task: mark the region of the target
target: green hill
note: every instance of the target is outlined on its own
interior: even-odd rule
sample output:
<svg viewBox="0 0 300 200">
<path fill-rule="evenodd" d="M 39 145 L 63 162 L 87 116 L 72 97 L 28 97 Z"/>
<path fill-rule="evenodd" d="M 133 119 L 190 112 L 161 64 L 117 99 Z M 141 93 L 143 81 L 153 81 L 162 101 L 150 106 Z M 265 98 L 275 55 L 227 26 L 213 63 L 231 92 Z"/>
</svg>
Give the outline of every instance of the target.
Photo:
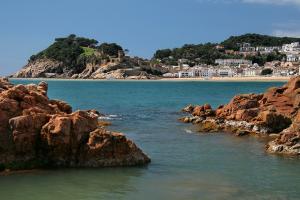
<svg viewBox="0 0 300 200">
<path fill-rule="evenodd" d="M 56 38 L 54 43 L 44 50 L 35 55 L 32 55 L 28 61 L 34 61 L 38 59 L 42 59 L 46 58 L 55 60 L 63 63 L 67 69 L 71 69 L 75 72 L 80 72 L 85 68 L 86 64 L 90 62 L 97 63 L 101 63 L 102 60 L 108 58 L 108 56 L 118 56 L 118 52 L 119 50 L 123 51 L 123 48 L 119 45 L 114 43 L 108 44 L 110 43 L 103 43 L 98 46 L 98 41 L 94 39 L 90 39 L 82 37 L 78 37 L 72 34 L 67 37 L 63 38 Z M 96 51 L 98 53 L 96 56 Z"/>
<path fill-rule="evenodd" d="M 265 35 L 255 34 L 243 34 L 245 35 L 237 36 L 232 36 L 230 37 L 226 40 L 221 43 L 226 49 L 233 49 L 237 50 L 238 48 L 238 43 L 249 43 L 253 46 L 255 47 L 258 46 L 281 46 L 284 44 L 286 44 L 294 42 L 300 42 L 300 38 L 284 37 L 278 37 Z"/>
<path fill-rule="evenodd" d="M 214 64 L 215 59 L 238 58 L 242 58 L 242 55 L 237 55 L 225 53 L 226 50 L 238 50 L 239 48 L 238 43 L 249 43 L 253 46 L 281 46 L 284 44 L 295 42 L 300 42 L 300 38 L 282 37 L 278 37 L 256 34 L 246 34 L 239 36 L 232 36 L 220 43 L 192 44 L 186 44 L 179 48 L 169 49 L 161 49 L 156 51 L 153 57 L 153 60 L 160 60 L 161 63 L 169 65 L 177 65 L 178 59 L 186 59 L 188 60 L 187 64 L 190 64 L 190 66 L 200 63 L 210 64 Z M 262 66 L 265 62 L 275 60 L 280 60 L 285 56 L 277 52 L 275 52 L 268 55 L 260 55 L 245 57 Z M 217 45 L 221 45 L 225 48 L 216 48 Z"/>
</svg>

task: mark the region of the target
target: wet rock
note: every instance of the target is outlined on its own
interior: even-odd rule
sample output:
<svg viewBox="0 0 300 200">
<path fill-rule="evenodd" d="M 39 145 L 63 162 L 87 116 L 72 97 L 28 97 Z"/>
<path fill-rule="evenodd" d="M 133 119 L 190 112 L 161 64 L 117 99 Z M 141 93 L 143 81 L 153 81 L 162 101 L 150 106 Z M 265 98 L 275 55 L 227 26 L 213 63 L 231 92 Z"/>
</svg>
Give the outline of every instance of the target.
<svg viewBox="0 0 300 200">
<path fill-rule="evenodd" d="M 292 122 L 291 119 L 279 113 L 270 111 L 264 111 L 259 113 L 259 124 L 263 126 L 268 127 L 270 128 L 270 132 L 277 133 L 278 133 L 287 128 L 291 125 Z"/>
<path fill-rule="evenodd" d="M 197 106 L 193 108 L 192 113 L 193 116 L 203 116 L 205 111 L 204 108 L 204 106 Z"/>
<path fill-rule="evenodd" d="M 107 121 L 98 121 L 98 126 L 101 127 L 111 126 L 113 124 L 111 122 Z"/>
<path fill-rule="evenodd" d="M 205 104 L 203 107 L 204 110 L 212 110 L 212 108 L 210 104 Z"/>
<path fill-rule="evenodd" d="M 197 130 L 200 132 L 204 133 L 211 132 L 217 132 L 221 130 L 221 129 L 218 123 L 216 122 L 218 121 L 212 120 L 206 120 L 202 121 L 203 122 L 197 124 L 196 127 L 197 125 Z"/>
<path fill-rule="evenodd" d="M 247 130 L 237 130 L 235 133 L 236 136 L 241 136 L 239 137 L 244 136 L 251 134 L 251 132 Z"/>
<path fill-rule="evenodd" d="M 190 104 L 191 105 L 189 105 L 182 109 L 183 112 L 192 113 L 194 109 L 194 106 Z"/>
<path fill-rule="evenodd" d="M 264 94 L 248 94 L 236 95 L 228 104 L 219 106 L 216 110 L 212 110 L 210 106 L 206 105 L 200 106 L 194 106 L 193 111 L 188 111 L 195 116 L 200 116 L 205 118 L 196 124 L 201 132 L 221 131 L 230 132 L 238 136 L 253 134 L 265 136 L 268 135 L 275 139 L 268 143 L 267 148 L 267 152 L 286 154 L 300 154 L 300 114 L 299 110 L 300 106 L 300 75 L 291 79 L 288 83 L 281 87 L 277 87 L 269 88 Z M 186 123 L 191 122 L 187 120 Z"/>
</svg>

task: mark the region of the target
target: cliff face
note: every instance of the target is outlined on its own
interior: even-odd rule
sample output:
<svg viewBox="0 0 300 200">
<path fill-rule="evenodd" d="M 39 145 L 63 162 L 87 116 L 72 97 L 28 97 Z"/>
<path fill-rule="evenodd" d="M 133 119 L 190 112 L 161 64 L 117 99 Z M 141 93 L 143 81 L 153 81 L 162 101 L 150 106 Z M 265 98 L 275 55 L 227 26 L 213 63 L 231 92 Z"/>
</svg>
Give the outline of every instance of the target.
<svg viewBox="0 0 300 200">
<path fill-rule="evenodd" d="M 214 111 L 209 105 L 203 106 L 189 106 L 184 109 L 185 112 L 191 113 L 192 116 L 185 117 L 180 120 L 188 123 L 189 122 L 196 124 L 201 132 L 211 132 L 222 131 L 231 132 L 239 136 L 250 134 L 267 135 L 276 136 L 276 139 L 270 142 L 267 146 L 267 150 L 274 153 L 293 154 L 300 154 L 300 114 L 299 110 L 300 106 L 300 77 L 295 77 L 282 87 L 276 87 L 268 89 L 264 94 L 251 94 L 237 95 L 226 105 L 221 105 Z"/>
<path fill-rule="evenodd" d="M 13 77 L 18 78 L 33 78 L 48 77 L 55 76 L 55 77 L 59 76 L 64 73 L 64 67 L 62 62 L 57 61 L 49 59 L 40 59 L 32 62 L 30 62 L 19 71 L 13 75 Z"/>
<path fill-rule="evenodd" d="M 11 76 L 17 78 L 57 78 L 80 79 L 137 79 L 154 79 L 158 77 L 150 72 L 155 71 L 158 73 L 165 72 L 163 68 L 153 68 L 145 64 L 139 64 L 134 61 L 130 58 L 126 58 L 121 62 L 110 62 L 102 65 L 98 64 L 91 63 L 87 63 L 81 71 L 75 71 L 70 67 L 65 66 L 62 62 L 56 61 L 57 60 L 42 58 L 44 59 L 38 59 L 34 61 L 31 61 L 19 71 Z"/>
<path fill-rule="evenodd" d="M 101 127 L 98 121 L 99 113 L 96 111 L 80 111 L 72 112 L 72 108 L 65 102 L 56 100 L 52 100 L 47 97 L 47 91 L 48 87 L 46 83 L 42 82 L 38 85 L 31 84 L 27 85 L 12 85 L 6 80 L 0 78 L 0 169 L 27 169 L 47 167 L 92 167 L 115 166 L 127 166 L 147 164 L 150 160 L 132 141 L 127 139 L 123 134 L 108 131 Z"/>
</svg>

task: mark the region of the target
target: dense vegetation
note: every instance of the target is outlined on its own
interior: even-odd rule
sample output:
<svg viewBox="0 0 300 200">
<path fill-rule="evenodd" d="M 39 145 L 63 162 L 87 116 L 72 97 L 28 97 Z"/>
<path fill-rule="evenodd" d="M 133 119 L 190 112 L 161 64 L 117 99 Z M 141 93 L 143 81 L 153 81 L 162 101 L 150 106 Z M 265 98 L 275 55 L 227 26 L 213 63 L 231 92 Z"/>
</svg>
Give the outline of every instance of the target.
<svg viewBox="0 0 300 200">
<path fill-rule="evenodd" d="M 99 50 L 105 54 L 109 55 L 110 56 L 116 56 L 114 57 L 118 56 L 118 52 L 123 50 L 122 47 L 115 43 L 105 43 L 101 44 L 98 48 Z"/>
<path fill-rule="evenodd" d="M 177 65 L 178 58 L 179 59 L 186 59 L 190 61 L 186 64 L 189 64 L 191 66 L 195 65 L 200 63 L 213 64 L 215 63 L 215 59 L 222 58 L 239 58 L 242 56 L 232 55 L 228 55 L 223 51 L 215 48 L 216 44 L 208 43 L 204 44 L 200 44 L 196 45 L 191 44 L 187 44 L 180 48 L 170 49 L 165 49 L 159 50 L 154 54 L 154 58 L 157 59 L 161 60 L 162 63 L 173 65 Z"/>
<path fill-rule="evenodd" d="M 54 43 L 44 50 L 35 55 L 31 56 L 29 61 L 33 61 L 44 58 L 52 59 L 63 62 L 66 67 L 75 71 L 79 71 L 83 70 L 87 62 L 101 62 L 102 59 L 107 59 L 108 56 L 117 56 L 119 50 L 123 50 L 122 47 L 114 43 L 110 44 L 111 43 L 104 43 L 98 46 L 98 40 L 79 37 L 73 34 L 72 34 L 65 38 L 56 38 Z M 101 57 L 95 55 L 95 51 L 102 52 Z"/>
<path fill-rule="evenodd" d="M 280 61 L 287 57 L 285 55 L 278 52 L 272 52 L 274 53 L 266 54 L 259 54 L 258 52 L 258 55 L 252 56 L 246 56 L 246 59 L 250 60 L 254 63 L 256 63 L 261 66 L 265 64 L 267 62 L 276 61 L 274 60 Z"/>
<path fill-rule="evenodd" d="M 263 69 L 261 72 L 261 75 L 271 75 L 273 72 L 273 70 L 268 68 L 267 69 Z"/>
<path fill-rule="evenodd" d="M 233 36 L 219 44 L 225 47 L 223 48 L 216 48 L 217 44 L 208 43 L 195 45 L 191 44 L 187 44 L 180 48 L 169 49 L 165 49 L 157 50 L 153 56 L 153 60 L 160 60 L 161 63 L 171 65 L 177 65 L 179 59 L 187 59 L 190 66 L 200 63 L 209 64 L 214 64 L 215 59 L 242 58 L 242 55 L 233 55 L 224 53 L 227 50 L 238 50 L 239 48 L 238 43 L 242 43 L 246 42 L 251 44 L 253 46 L 280 46 L 288 43 L 300 41 L 300 38 L 280 37 L 269 36 L 256 34 L 246 34 L 239 36 Z M 248 56 L 245 58 L 251 60 L 255 63 L 262 65 L 266 62 L 277 60 L 282 60 L 285 56 L 277 52 L 266 55 L 260 55 L 260 54 L 253 56 Z"/>
<path fill-rule="evenodd" d="M 300 38 L 282 37 L 278 37 L 265 35 L 255 34 L 243 34 L 245 35 L 237 36 L 232 36 L 226 40 L 221 43 L 226 49 L 238 50 L 239 48 L 238 44 L 241 43 L 249 43 L 253 46 L 255 47 L 260 46 L 281 46 L 284 44 L 286 44 L 294 42 L 300 42 Z"/>
</svg>

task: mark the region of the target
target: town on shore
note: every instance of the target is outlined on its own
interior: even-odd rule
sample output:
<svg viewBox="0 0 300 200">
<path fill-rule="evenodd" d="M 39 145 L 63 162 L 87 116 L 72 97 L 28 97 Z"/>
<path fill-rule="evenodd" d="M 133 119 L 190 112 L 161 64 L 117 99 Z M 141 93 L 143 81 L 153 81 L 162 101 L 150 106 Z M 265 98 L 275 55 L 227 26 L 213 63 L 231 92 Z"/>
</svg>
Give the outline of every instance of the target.
<svg viewBox="0 0 300 200">
<path fill-rule="evenodd" d="M 293 76 L 299 75 L 300 57 L 300 38 L 278 37 L 255 34 L 247 34 L 239 36 L 232 36 L 221 43 L 187 44 L 179 48 L 157 50 L 151 59 L 146 59 L 128 55 L 129 50 L 125 49 L 116 43 L 104 43 L 98 44 L 97 40 L 79 37 L 73 34 L 63 38 L 56 38 L 54 43 L 44 50 L 30 57 L 28 64 L 19 71 L 9 77 L 14 78 L 50 78 L 73 79 L 134 79 L 138 80 L 145 79 L 163 79 L 167 80 L 172 79 L 201 79 L 206 80 L 221 79 L 225 78 L 230 79 L 246 80 L 266 78 L 281 79 L 287 79 Z"/>
<path fill-rule="evenodd" d="M 265 46 L 258 46 L 254 47 L 249 43 L 245 43 L 239 44 L 241 48 L 237 51 L 231 50 L 225 50 L 227 54 L 241 55 L 245 58 L 235 59 L 215 59 L 215 65 L 199 64 L 192 66 L 188 65 L 189 61 L 188 59 L 178 59 L 178 65 L 173 66 L 165 65 L 163 67 L 168 69 L 168 73 L 163 74 L 163 77 L 170 78 L 198 78 L 211 79 L 214 77 L 274 77 L 289 77 L 297 75 L 300 75 L 300 46 L 299 42 L 294 42 L 289 44 L 285 44 L 281 46 L 273 46 L 269 47 Z M 258 63 L 254 63 L 252 60 L 246 59 L 247 56 L 265 55 L 269 55 L 276 52 L 277 53 L 281 53 L 283 56 L 282 60 L 274 60 L 267 62 L 266 61 L 262 67 Z M 216 45 L 215 48 L 218 49 L 224 49 L 224 46 Z"/>
</svg>

